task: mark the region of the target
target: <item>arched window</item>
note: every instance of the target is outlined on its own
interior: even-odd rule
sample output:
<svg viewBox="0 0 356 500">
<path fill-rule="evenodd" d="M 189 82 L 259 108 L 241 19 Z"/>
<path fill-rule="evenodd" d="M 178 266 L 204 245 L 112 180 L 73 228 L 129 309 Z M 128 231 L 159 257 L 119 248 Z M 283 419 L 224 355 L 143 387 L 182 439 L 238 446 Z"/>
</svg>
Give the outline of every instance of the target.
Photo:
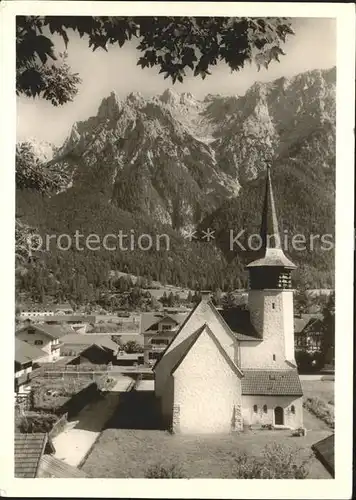
<svg viewBox="0 0 356 500">
<path fill-rule="evenodd" d="M 294 414 L 295 414 L 295 407 L 293 404 L 291 407 L 291 413 Z"/>
<path fill-rule="evenodd" d="M 264 405 L 263 408 L 263 412 L 266 413 L 267 413 L 267 405 Z"/>
<path fill-rule="evenodd" d="M 254 413 L 257 413 L 258 407 L 257 409 L 257 405 L 254 405 L 253 408 Z"/>
</svg>

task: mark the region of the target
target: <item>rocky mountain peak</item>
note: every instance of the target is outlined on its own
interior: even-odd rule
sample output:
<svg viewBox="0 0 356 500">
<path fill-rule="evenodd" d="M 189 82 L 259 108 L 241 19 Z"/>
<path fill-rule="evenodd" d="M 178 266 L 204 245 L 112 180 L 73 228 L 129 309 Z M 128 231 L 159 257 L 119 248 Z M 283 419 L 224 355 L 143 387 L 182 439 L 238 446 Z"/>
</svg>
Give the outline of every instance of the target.
<svg viewBox="0 0 356 500">
<path fill-rule="evenodd" d="M 164 91 L 160 97 L 160 101 L 164 103 L 165 104 L 174 105 L 172 106 L 178 105 L 180 101 L 180 97 L 178 93 L 173 90 L 168 88 Z"/>
<path fill-rule="evenodd" d="M 98 119 L 109 119 L 111 120 L 117 118 L 122 108 L 122 104 L 116 92 L 112 91 L 109 96 L 103 99 L 99 107 L 97 115 Z"/>
<path fill-rule="evenodd" d="M 333 70 L 307 72 L 290 79 L 283 78 L 267 83 L 256 82 L 243 96 L 208 95 L 202 102 L 187 92 L 180 94 L 169 88 L 160 95 L 148 98 L 137 92 L 130 93 L 125 100 L 120 100 L 115 91 L 103 99 L 96 116 L 75 124 L 58 157 L 58 161 L 69 161 L 74 169 L 73 184 L 100 172 L 100 177 L 111 193 L 110 201 L 125 210 L 139 210 L 179 228 L 197 223 L 205 213 L 218 207 L 222 201 L 237 195 L 241 189 L 265 170 L 265 160 L 275 163 L 289 160 L 290 155 L 298 156 L 305 145 L 311 155 L 315 155 L 315 161 L 327 165 L 333 157 L 335 122 L 335 84 L 332 78 Z M 323 126 L 327 132 L 322 136 L 316 136 Z M 137 189 L 141 195 L 127 194 Z"/>
</svg>

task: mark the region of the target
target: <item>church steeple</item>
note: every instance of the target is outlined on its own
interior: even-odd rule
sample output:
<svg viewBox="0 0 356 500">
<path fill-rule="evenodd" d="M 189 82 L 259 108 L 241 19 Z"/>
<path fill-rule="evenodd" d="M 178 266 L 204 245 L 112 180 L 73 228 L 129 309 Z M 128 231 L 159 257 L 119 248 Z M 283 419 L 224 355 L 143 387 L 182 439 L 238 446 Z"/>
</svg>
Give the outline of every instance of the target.
<svg viewBox="0 0 356 500">
<path fill-rule="evenodd" d="M 291 280 L 290 271 L 296 268 L 295 264 L 289 260 L 283 252 L 279 230 L 271 179 L 270 166 L 267 166 L 265 193 L 262 214 L 262 219 L 260 233 L 262 245 L 259 258 L 247 265 L 250 275 L 250 287 L 255 289 L 274 288 L 272 289 L 291 288 Z"/>
<path fill-rule="evenodd" d="M 291 277 L 292 270 L 297 267 L 285 256 L 283 249 L 283 243 L 280 238 L 277 215 L 273 193 L 270 167 L 267 167 L 264 199 L 262 211 L 262 220 L 260 233 L 262 246 L 259 257 L 247 266 L 249 273 L 249 282 L 248 305 L 250 313 L 251 322 L 263 341 L 262 351 L 264 352 L 264 366 L 276 369 L 290 368 L 286 361 L 295 364 L 294 347 L 294 330 L 293 293 Z"/>
<path fill-rule="evenodd" d="M 271 248 L 281 248 L 280 236 L 279 232 L 277 216 L 275 206 L 273 193 L 270 172 L 270 166 L 268 163 L 267 168 L 265 195 L 263 207 L 261 228 L 260 233 L 262 240 L 262 246 L 264 249 Z"/>
</svg>

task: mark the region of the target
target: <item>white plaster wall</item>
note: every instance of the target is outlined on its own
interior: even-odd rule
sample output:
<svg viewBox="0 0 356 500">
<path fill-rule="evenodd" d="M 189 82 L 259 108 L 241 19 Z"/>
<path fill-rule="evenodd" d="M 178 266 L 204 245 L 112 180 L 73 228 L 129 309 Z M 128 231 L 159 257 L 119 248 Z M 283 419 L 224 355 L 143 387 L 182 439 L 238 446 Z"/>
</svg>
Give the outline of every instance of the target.
<svg viewBox="0 0 356 500">
<path fill-rule="evenodd" d="M 284 316 L 283 319 L 284 319 L 285 355 L 287 360 L 295 363 L 295 350 L 294 327 L 294 310 L 293 291 L 289 291 L 282 294 Z"/>
<path fill-rule="evenodd" d="M 286 350 L 288 347 L 288 356 L 293 356 L 290 360 L 294 360 L 293 310 L 293 292 L 288 290 L 279 291 L 275 290 L 249 290 L 249 306 L 252 322 L 262 337 L 262 342 L 240 342 L 240 360 L 242 368 L 258 368 L 273 369 L 285 368 Z"/>
<path fill-rule="evenodd" d="M 174 374 L 174 405 L 179 405 L 180 410 L 179 427 L 179 433 L 224 433 L 231 432 L 235 405 L 241 405 L 241 385 L 240 378 L 228 363 L 208 333 L 203 332 L 188 353 Z"/>
<path fill-rule="evenodd" d="M 170 362 L 170 358 L 169 353 L 175 349 L 180 343 L 186 339 L 204 324 L 206 323 L 221 343 L 227 353 L 233 361 L 237 360 L 237 344 L 229 334 L 225 330 L 218 318 L 218 312 L 214 311 L 213 307 L 206 301 L 201 301 L 193 313 L 175 338 L 169 346 L 164 356 L 157 367 L 155 375 L 155 390 L 158 397 L 162 396 L 167 377 L 168 377 L 173 366 Z"/>
<path fill-rule="evenodd" d="M 259 424 L 263 425 L 266 424 L 274 424 L 274 408 L 278 406 L 282 407 L 284 410 L 284 425 L 293 428 L 303 427 L 303 414 L 302 397 L 296 398 L 293 396 L 256 396 L 242 395 L 242 412 L 244 425 Z M 257 405 L 258 409 L 257 414 L 253 411 L 253 405 Z M 295 405 L 295 414 L 291 414 L 291 406 Z M 263 406 L 267 404 L 267 415 L 263 411 Z"/>
</svg>

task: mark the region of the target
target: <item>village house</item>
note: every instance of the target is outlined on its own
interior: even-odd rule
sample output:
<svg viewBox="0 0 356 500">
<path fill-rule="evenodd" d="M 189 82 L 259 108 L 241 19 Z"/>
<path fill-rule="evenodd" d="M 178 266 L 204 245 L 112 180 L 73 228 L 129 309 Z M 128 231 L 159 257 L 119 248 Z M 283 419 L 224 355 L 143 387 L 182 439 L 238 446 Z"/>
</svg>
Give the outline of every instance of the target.
<svg viewBox="0 0 356 500">
<path fill-rule="evenodd" d="M 92 334 L 88 335 L 76 333 L 70 333 L 61 337 L 61 348 L 60 350 L 61 356 L 73 356 L 75 357 L 82 353 L 84 350 L 93 345 L 96 345 L 104 349 L 112 354 L 113 358 L 117 358 L 116 357 L 119 347 L 111 338 L 110 336 L 106 335 Z"/>
<path fill-rule="evenodd" d="M 299 349 L 303 349 L 311 353 L 320 352 L 322 348 L 322 342 L 324 333 L 323 330 L 323 318 L 322 314 L 315 313 L 317 314 L 302 314 L 294 319 L 295 347 Z"/>
<path fill-rule="evenodd" d="M 48 354 L 39 348 L 17 338 L 15 338 L 15 393 L 19 394 L 28 393 L 31 387 L 30 374 L 37 364 L 46 361 Z"/>
<path fill-rule="evenodd" d="M 44 324 L 34 324 L 28 320 L 25 326 L 18 329 L 15 333 L 16 338 L 41 349 L 47 355 L 43 362 L 50 362 L 55 361 L 59 358 L 60 354 L 61 341 L 60 340 L 68 331 L 67 329 L 57 326 L 52 326 Z"/>
<path fill-rule="evenodd" d="M 112 362 L 116 359 L 112 350 L 107 347 L 100 345 L 96 344 L 92 344 L 86 347 L 85 347 L 72 359 L 67 363 L 70 365 L 107 365 Z"/>
<path fill-rule="evenodd" d="M 144 362 L 146 366 L 157 361 L 163 352 L 173 339 L 179 327 L 186 318 L 188 314 L 187 312 L 171 314 L 163 313 L 143 313 L 141 319 L 141 331 L 144 338 Z"/>
<path fill-rule="evenodd" d="M 297 267 L 285 256 L 280 244 L 278 226 L 269 169 L 267 169 L 266 187 L 262 218 L 261 234 L 263 245 L 258 257 L 247 266 L 249 277 L 248 310 L 238 309 L 221 314 L 215 307 L 207 293 L 202 293 L 202 299 L 180 326 L 172 340 L 155 366 L 155 393 L 160 403 L 161 412 L 166 426 L 176 433 L 210 433 L 227 432 L 242 429 L 244 425 L 296 428 L 303 427 L 302 389 L 294 356 L 294 332 L 293 293 L 290 272 Z"/>
</svg>

